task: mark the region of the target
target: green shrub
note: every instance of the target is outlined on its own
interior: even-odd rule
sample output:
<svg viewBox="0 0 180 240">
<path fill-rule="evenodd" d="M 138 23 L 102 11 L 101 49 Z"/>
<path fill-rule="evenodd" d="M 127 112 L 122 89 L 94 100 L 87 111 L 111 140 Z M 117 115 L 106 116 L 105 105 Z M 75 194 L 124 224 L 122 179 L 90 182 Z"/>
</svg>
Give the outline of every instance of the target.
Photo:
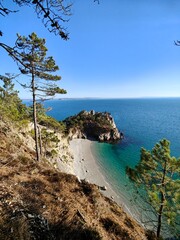
<svg viewBox="0 0 180 240">
<path fill-rule="evenodd" d="M 56 155 L 57 157 L 58 152 L 54 149 L 52 149 L 50 153 L 50 154 L 53 159 Z"/>
<path fill-rule="evenodd" d="M 38 116 L 38 120 L 39 124 L 47 127 L 54 130 L 62 132 L 65 132 L 65 124 L 63 122 L 59 122 L 53 118 L 44 114 L 45 115 L 40 115 Z"/>
</svg>

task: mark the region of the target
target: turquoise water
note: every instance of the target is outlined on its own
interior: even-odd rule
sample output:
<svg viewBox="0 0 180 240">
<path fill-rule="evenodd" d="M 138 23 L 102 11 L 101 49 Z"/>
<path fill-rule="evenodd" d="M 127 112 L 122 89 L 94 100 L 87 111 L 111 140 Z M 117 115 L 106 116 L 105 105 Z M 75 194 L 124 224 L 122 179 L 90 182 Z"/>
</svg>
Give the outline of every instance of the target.
<svg viewBox="0 0 180 240">
<path fill-rule="evenodd" d="M 168 139 L 171 143 L 171 155 L 178 157 L 180 156 L 180 98 L 165 98 L 163 99 L 101 99 L 57 100 L 47 101 L 45 104 L 46 107 L 52 107 L 52 111 L 47 113 L 58 120 L 62 120 L 68 116 L 76 114 L 82 110 L 106 111 L 111 113 L 119 130 L 123 132 L 125 137 L 122 141 L 117 144 L 94 143 L 93 147 L 93 151 L 104 175 L 108 181 L 113 187 L 116 192 L 120 195 L 124 202 L 126 202 L 128 208 L 131 208 L 131 192 L 127 186 L 129 183 L 128 179 L 125 173 L 126 166 L 135 166 L 139 160 L 141 147 L 151 150 L 155 143 L 164 138 Z"/>
<path fill-rule="evenodd" d="M 76 114 L 82 110 L 106 111 L 111 113 L 119 130 L 123 132 L 125 137 L 122 141 L 117 144 L 110 144 L 96 143 L 94 149 L 93 147 L 94 154 L 106 177 L 117 191 L 122 194 L 125 199 L 129 198 L 126 187 L 125 187 L 128 182 L 125 172 L 126 165 L 132 167 L 139 161 L 140 149 L 142 146 L 148 149 L 152 149 L 156 142 L 157 142 L 163 138 L 167 138 L 171 143 L 171 155 L 178 157 L 180 156 L 180 98 L 164 98 L 162 99 L 98 99 L 54 100 L 45 102 L 45 106 L 52 107 L 52 110 L 48 114 L 59 120 L 62 120 L 68 116 Z"/>
</svg>

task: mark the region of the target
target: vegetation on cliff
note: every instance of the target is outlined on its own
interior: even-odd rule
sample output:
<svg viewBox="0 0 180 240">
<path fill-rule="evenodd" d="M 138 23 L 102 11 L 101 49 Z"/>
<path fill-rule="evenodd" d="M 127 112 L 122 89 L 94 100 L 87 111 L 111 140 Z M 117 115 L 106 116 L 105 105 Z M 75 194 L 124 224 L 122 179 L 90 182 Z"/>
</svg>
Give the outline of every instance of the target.
<svg viewBox="0 0 180 240">
<path fill-rule="evenodd" d="M 143 239 L 144 234 L 142 229 L 115 204 L 107 198 L 101 196 L 96 185 L 90 185 L 85 182 L 79 183 L 75 176 L 64 174 L 56 171 L 44 164 L 40 165 L 29 159 L 22 158 L 15 161 L 5 168 L 1 166 L 0 170 L 1 174 L 0 193 L 1 198 L 0 237 L 2 239 L 79 239 L 87 239 L 91 240 L 100 239 Z"/>
<path fill-rule="evenodd" d="M 112 117 L 110 113 L 104 112 L 105 113 L 100 112 L 96 112 L 92 110 L 92 111 L 88 112 L 86 111 L 82 111 L 76 115 L 68 118 L 63 121 L 66 125 L 68 133 L 72 138 L 86 138 L 93 139 L 104 142 L 111 142 L 116 141 L 122 138 L 123 134 L 119 132 Z"/>
<path fill-rule="evenodd" d="M 82 240 L 87 239 L 91 240 L 102 239 L 144 239 L 144 231 L 135 221 L 126 215 L 123 210 L 110 200 L 104 197 L 100 194 L 97 186 L 84 182 L 86 181 L 79 182 L 75 176 L 62 173 L 55 169 L 44 161 L 40 163 L 35 160 L 35 152 L 31 150 L 24 144 L 23 140 L 19 139 L 17 133 L 11 132 L 11 128 L 7 126 L 3 129 L 1 124 L 0 139 L 1 143 L 0 152 L 0 200 L 0 239 L 45 239 L 67 239 L 69 240 L 74 239 Z"/>
<path fill-rule="evenodd" d="M 21 120 L 24 124 L 26 120 L 29 119 L 29 112 L 27 107 L 23 104 L 22 103 L 18 96 L 18 92 L 15 90 L 14 89 L 13 78 L 14 80 L 15 76 L 10 74 L 5 74 L 7 75 L 0 75 L 0 112 L 1 120 L 4 119 L 8 119 L 9 121 L 13 121 L 14 124 L 21 124 Z"/>
</svg>

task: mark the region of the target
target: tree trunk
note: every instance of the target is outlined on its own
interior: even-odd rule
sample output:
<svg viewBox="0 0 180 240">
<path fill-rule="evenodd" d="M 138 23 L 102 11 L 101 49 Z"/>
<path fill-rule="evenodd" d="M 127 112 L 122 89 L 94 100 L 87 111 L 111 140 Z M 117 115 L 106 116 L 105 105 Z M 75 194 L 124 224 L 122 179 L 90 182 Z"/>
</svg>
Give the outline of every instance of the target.
<svg viewBox="0 0 180 240">
<path fill-rule="evenodd" d="M 33 102 L 33 118 L 34 126 L 35 140 L 36 156 L 37 161 L 40 161 L 40 155 L 39 148 L 38 135 L 37 120 L 36 102 L 35 87 L 35 80 L 33 70 L 32 73 L 32 86 Z"/>
<path fill-rule="evenodd" d="M 158 221 L 157 234 L 157 238 L 161 237 L 160 236 L 161 229 L 162 223 L 163 207 L 164 209 L 165 196 L 163 191 L 165 187 L 165 183 L 166 169 L 167 162 L 165 159 L 165 163 L 163 171 L 163 175 L 161 183 L 162 186 L 162 190 L 160 192 L 161 198 L 160 207 L 158 213 Z"/>
<path fill-rule="evenodd" d="M 39 126 L 37 126 L 38 130 L 39 142 L 39 147 L 40 151 L 38 152 L 40 152 L 40 156 L 42 156 L 43 152 L 42 151 L 42 143 L 41 130 Z"/>
<path fill-rule="evenodd" d="M 163 208 L 164 204 L 163 206 L 165 200 L 164 195 L 161 191 L 161 205 L 158 212 L 158 221 L 157 234 L 157 238 L 161 237 L 160 236 L 162 222 L 162 218 Z"/>
</svg>

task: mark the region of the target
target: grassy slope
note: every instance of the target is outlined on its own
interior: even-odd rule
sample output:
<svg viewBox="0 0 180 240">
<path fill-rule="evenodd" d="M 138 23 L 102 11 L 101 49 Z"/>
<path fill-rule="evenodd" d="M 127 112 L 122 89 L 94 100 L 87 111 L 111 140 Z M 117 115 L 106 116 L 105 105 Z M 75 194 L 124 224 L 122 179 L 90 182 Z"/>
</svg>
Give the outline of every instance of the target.
<svg viewBox="0 0 180 240">
<path fill-rule="evenodd" d="M 76 240 L 117 239 L 136 239 L 138 240 L 145 239 L 144 230 L 132 219 L 125 214 L 122 209 L 110 200 L 101 195 L 98 190 L 97 186 L 83 182 L 80 183 L 75 176 L 62 173 L 56 170 L 51 166 L 44 162 L 38 163 L 34 160 L 35 154 L 33 150 L 29 149 L 16 129 L 8 126 L 8 124 L 1 121 L 0 126 L 0 239 L 16 239 L 20 240 L 37 239 L 72 239 Z"/>
</svg>

